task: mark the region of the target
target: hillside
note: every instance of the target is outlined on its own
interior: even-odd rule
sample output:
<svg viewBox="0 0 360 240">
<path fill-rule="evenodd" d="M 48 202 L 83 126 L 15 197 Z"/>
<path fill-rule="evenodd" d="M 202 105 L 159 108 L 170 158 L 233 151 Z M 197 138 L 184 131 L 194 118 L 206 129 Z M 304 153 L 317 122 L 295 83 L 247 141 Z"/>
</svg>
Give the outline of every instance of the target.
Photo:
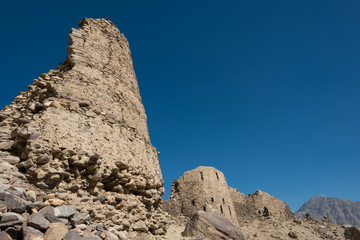
<svg viewBox="0 0 360 240">
<path fill-rule="evenodd" d="M 311 216 L 316 219 L 321 220 L 323 216 L 329 217 L 332 222 L 341 225 L 351 225 L 355 226 L 360 227 L 360 202 L 358 202 L 337 198 L 332 198 L 321 196 L 314 196 L 309 200 L 296 212 L 296 216 L 300 217 L 304 217 L 306 213 L 310 212 Z"/>
</svg>

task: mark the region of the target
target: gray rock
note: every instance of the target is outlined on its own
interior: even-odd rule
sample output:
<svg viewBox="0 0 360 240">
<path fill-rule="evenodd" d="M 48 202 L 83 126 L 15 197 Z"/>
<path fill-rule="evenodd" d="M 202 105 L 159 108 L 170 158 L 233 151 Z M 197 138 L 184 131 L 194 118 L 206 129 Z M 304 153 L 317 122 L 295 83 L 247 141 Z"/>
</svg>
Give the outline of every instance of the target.
<svg viewBox="0 0 360 240">
<path fill-rule="evenodd" d="M 0 201 L 0 211 L 3 212 L 7 212 L 7 205 L 5 201 Z"/>
<path fill-rule="evenodd" d="M 241 240 L 245 240 L 245 238 L 241 232 L 229 221 L 224 217 L 224 215 L 217 211 L 214 210 L 210 212 L 204 212 L 200 211 L 194 214 L 194 216 L 190 219 L 185 228 L 183 235 L 191 237 L 200 236 L 208 237 L 211 239 L 224 239 Z"/>
<path fill-rule="evenodd" d="M 28 221 L 28 225 L 35 228 L 43 231 L 47 229 L 49 227 L 50 223 L 42 214 L 38 213 L 34 212 L 36 213 L 31 214 L 30 219 Z"/>
<path fill-rule="evenodd" d="M 11 227 L 15 225 L 19 225 L 20 223 L 20 225 L 24 222 L 20 221 L 10 221 L 8 222 L 0 223 L 0 229 L 4 229 L 8 227 Z"/>
<path fill-rule="evenodd" d="M 45 218 L 51 222 L 52 223 L 58 222 L 62 222 L 61 219 L 52 214 L 48 214 Z"/>
<path fill-rule="evenodd" d="M 27 179 L 25 175 L 21 173 L 17 172 L 15 172 L 14 171 L 13 176 L 21 179 L 26 181 Z"/>
<path fill-rule="evenodd" d="M 0 192 L 0 200 L 4 201 L 6 202 L 8 211 L 12 211 L 18 213 L 22 213 L 24 210 L 25 212 L 26 206 L 25 201 L 18 197 L 4 192 Z"/>
<path fill-rule="evenodd" d="M 79 233 L 75 230 L 71 230 L 63 239 L 64 240 L 81 240 L 82 238 Z"/>
<path fill-rule="evenodd" d="M 68 218 L 76 214 L 77 213 L 76 208 L 72 205 L 67 205 L 63 206 L 60 206 L 55 208 L 54 211 L 54 215 L 58 217 L 64 218 Z"/>
<path fill-rule="evenodd" d="M 106 200 L 106 196 L 102 195 L 97 197 L 96 196 L 96 200 L 98 200 L 102 203 Z"/>
<path fill-rule="evenodd" d="M 90 216 L 89 214 L 81 213 L 76 213 L 70 220 L 71 224 L 74 226 L 78 225 L 90 220 Z"/>
<path fill-rule="evenodd" d="M 6 213 L 4 213 L 1 219 L 1 223 L 15 221 L 20 221 L 24 222 L 25 221 L 24 217 L 19 214 L 10 212 Z"/>
<path fill-rule="evenodd" d="M 1 158 L 9 163 L 14 165 L 20 162 L 20 158 L 16 156 L 10 155 L 2 155 Z"/>
<path fill-rule="evenodd" d="M 59 218 L 61 223 L 66 224 L 64 225 L 68 225 L 69 224 L 69 220 L 66 218 Z"/>
<path fill-rule="evenodd" d="M 48 215 L 54 215 L 54 212 L 55 208 L 51 206 L 47 206 L 43 207 L 40 211 L 39 209 L 39 213 L 40 213 L 46 217 Z"/>
<path fill-rule="evenodd" d="M 23 188 L 19 187 L 14 187 L 15 190 L 20 193 L 20 194 L 25 196 L 26 192 L 27 191 Z"/>
<path fill-rule="evenodd" d="M 81 240 L 102 240 L 99 236 L 93 235 L 95 236 L 87 237 L 82 237 Z"/>
<path fill-rule="evenodd" d="M 1 183 L 0 186 L 0 192 L 2 192 L 10 188 L 10 185 Z"/>
<path fill-rule="evenodd" d="M 30 237 L 35 236 L 39 236 L 43 237 L 45 235 L 42 232 L 37 229 L 34 228 L 29 226 L 23 226 L 22 230 L 23 232 L 23 240 L 30 240 Z"/>
<path fill-rule="evenodd" d="M 27 206 L 29 208 L 36 208 L 34 209 L 38 210 L 42 209 L 47 206 L 44 202 L 36 201 L 38 202 L 28 203 Z"/>
</svg>

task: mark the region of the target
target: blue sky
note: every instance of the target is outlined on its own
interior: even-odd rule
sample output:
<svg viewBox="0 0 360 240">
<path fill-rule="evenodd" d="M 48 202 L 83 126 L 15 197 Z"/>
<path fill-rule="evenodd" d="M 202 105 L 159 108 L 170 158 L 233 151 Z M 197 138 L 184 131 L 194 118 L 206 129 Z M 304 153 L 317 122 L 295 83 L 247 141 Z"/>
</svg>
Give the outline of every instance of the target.
<svg viewBox="0 0 360 240">
<path fill-rule="evenodd" d="M 184 172 L 200 165 L 213 166 L 224 172 L 229 185 L 247 194 L 260 189 L 283 200 L 295 211 L 313 195 L 323 195 L 359 201 L 360 133 L 360 47 L 360 5 L 359 1 L 307 0 L 259 1 L 255 0 L 241 1 L 234 0 L 224 1 L 203 0 L 191 1 L 34 1 L 3 1 L 0 11 L 1 39 L 1 73 L 0 108 L 8 104 L 40 74 L 54 68 L 66 58 L 67 34 L 84 17 L 105 17 L 114 22 L 129 41 L 142 98 L 146 110 L 152 143 L 161 152 L 160 161 L 166 189 L 165 199 L 169 197 L 171 180 L 176 179 Z"/>
</svg>

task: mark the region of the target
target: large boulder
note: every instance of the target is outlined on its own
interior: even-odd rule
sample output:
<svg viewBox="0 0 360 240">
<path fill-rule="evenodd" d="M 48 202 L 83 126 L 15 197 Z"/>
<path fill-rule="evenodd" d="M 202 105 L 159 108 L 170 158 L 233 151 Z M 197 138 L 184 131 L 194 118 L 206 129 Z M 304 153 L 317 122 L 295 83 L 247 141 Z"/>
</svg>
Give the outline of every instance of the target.
<svg viewBox="0 0 360 240">
<path fill-rule="evenodd" d="M 246 240 L 241 232 L 228 220 L 224 216 L 224 215 L 214 210 L 210 212 L 206 212 L 200 211 L 194 214 L 194 216 L 190 219 L 185 228 L 183 235 L 189 237 L 207 237 L 214 240 L 219 239 Z"/>
<path fill-rule="evenodd" d="M 349 240 L 359 240 L 360 238 L 360 229 L 356 227 L 352 226 L 347 226 L 346 225 L 344 234 L 346 239 Z"/>
</svg>

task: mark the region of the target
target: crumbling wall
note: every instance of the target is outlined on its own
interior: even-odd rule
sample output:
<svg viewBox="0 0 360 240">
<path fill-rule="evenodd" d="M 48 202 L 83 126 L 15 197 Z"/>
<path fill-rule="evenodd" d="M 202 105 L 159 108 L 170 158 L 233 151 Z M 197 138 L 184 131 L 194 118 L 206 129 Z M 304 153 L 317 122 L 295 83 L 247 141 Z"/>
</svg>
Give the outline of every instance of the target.
<svg viewBox="0 0 360 240">
<path fill-rule="evenodd" d="M 183 215 L 190 217 L 198 211 L 209 211 L 214 209 L 220 212 L 235 225 L 238 225 L 235 210 L 226 180 L 222 172 L 212 167 L 205 167 L 201 166 L 193 170 L 185 172 L 183 176 L 173 182 L 170 199 L 164 202 L 162 208 L 166 211 L 173 215 Z"/>
<path fill-rule="evenodd" d="M 231 196 L 234 206 L 237 219 L 240 225 L 241 225 L 246 221 L 252 220 L 255 219 L 261 215 L 257 211 L 256 213 L 255 207 L 251 199 L 247 196 L 242 193 L 237 189 L 233 188 L 230 187 L 230 192 Z"/>
<path fill-rule="evenodd" d="M 231 192 L 232 200 L 234 204 L 237 217 L 239 223 L 242 224 L 246 221 L 253 220 L 257 218 L 269 217 L 281 221 L 291 220 L 294 218 L 294 214 L 291 211 L 288 205 L 283 202 L 279 199 L 259 190 L 254 193 L 247 196 L 240 192 L 236 189 L 231 188 Z"/>
<path fill-rule="evenodd" d="M 277 198 L 259 190 L 254 193 L 247 196 L 237 190 L 228 186 L 225 178 L 222 172 L 212 167 L 201 167 L 185 172 L 183 176 L 173 182 L 170 199 L 164 201 L 161 207 L 165 211 L 174 216 L 183 215 L 187 217 L 192 217 L 198 211 L 208 211 L 214 209 L 220 212 L 236 226 L 243 226 L 245 222 L 251 221 L 260 218 L 273 218 L 279 221 L 290 220 L 294 218 L 294 215 L 286 204 Z"/>
<path fill-rule="evenodd" d="M 9 105 L 0 112 L 0 157 L 18 167 L 31 182 L 48 193 L 48 197 L 56 197 L 61 198 L 73 204 L 82 204 L 84 213 L 89 211 L 94 220 L 119 225 L 126 229 L 134 229 L 162 233 L 161 216 L 153 212 L 158 208 L 164 191 L 162 177 L 156 149 L 151 145 L 148 131 L 145 111 L 142 104 L 137 81 L 134 71 L 128 41 L 108 19 L 85 19 L 79 23 L 80 29 L 72 29 L 69 39 L 68 58 L 57 68 L 41 75 Z"/>
<path fill-rule="evenodd" d="M 294 218 L 294 214 L 291 211 L 288 205 L 279 199 L 266 193 L 259 190 L 252 194 L 249 194 L 249 197 L 253 203 L 255 211 L 259 214 L 265 216 L 270 216 L 279 221 L 290 220 Z"/>
</svg>

